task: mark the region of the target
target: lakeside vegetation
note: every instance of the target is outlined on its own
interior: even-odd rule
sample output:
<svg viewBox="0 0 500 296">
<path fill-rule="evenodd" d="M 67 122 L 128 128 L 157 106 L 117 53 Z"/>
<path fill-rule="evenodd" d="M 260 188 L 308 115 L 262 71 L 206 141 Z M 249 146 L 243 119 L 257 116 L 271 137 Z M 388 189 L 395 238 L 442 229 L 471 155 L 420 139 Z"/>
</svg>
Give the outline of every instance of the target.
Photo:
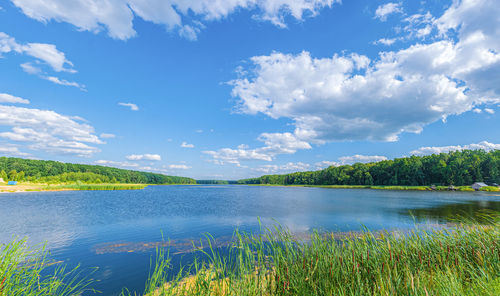
<svg viewBox="0 0 500 296">
<path fill-rule="evenodd" d="M 0 296 L 68 296 L 79 295 L 83 292 L 92 290 L 89 286 L 93 283 L 89 276 L 93 272 L 88 270 L 84 273 L 78 266 L 71 270 L 67 270 L 66 266 L 62 265 L 57 262 L 51 262 L 48 257 L 48 253 L 44 246 L 32 248 L 28 247 L 27 243 L 25 239 L 15 240 L 8 244 L 0 245 Z"/>
<path fill-rule="evenodd" d="M 332 166 L 322 170 L 316 171 L 299 172 L 280 175 L 267 175 L 256 178 L 239 180 L 237 184 L 264 184 L 287 185 L 341 185 L 345 186 L 360 185 L 370 186 L 375 189 L 382 189 L 375 186 L 393 186 L 393 189 L 401 189 L 418 186 L 440 185 L 445 187 L 449 185 L 460 186 L 469 186 L 475 182 L 485 182 L 489 184 L 500 183 L 500 150 L 486 152 L 482 150 L 465 150 L 460 151 L 422 156 L 414 156 L 369 163 L 357 163 L 352 165 Z"/>
<path fill-rule="evenodd" d="M 459 225 L 451 229 L 436 231 L 415 230 L 405 234 L 394 232 L 373 233 L 369 232 L 339 238 L 332 235 L 314 234 L 309 242 L 296 241 L 287 231 L 280 229 L 269 231 L 263 236 L 236 233 L 236 241 L 229 250 L 229 254 L 223 254 L 211 248 L 200 251 L 209 261 L 198 261 L 181 271 L 177 277 L 169 280 L 169 262 L 162 252 L 148 283 L 145 295 L 152 296 L 181 295 L 498 295 L 500 291 L 500 269 L 499 226 L 498 220 L 490 225 Z"/>
<path fill-rule="evenodd" d="M 453 227 L 439 230 L 416 229 L 405 233 L 396 231 L 350 233 L 342 234 L 315 232 L 308 241 L 296 240 L 287 230 L 277 227 L 258 235 L 236 232 L 232 244 L 224 250 L 217 248 L 215 239 L 207 234 L 208 244 L 195 250 L 195 258 L 193 264 L 181 266 L 179 274 L 172 274 L 173 267 L 167 251 L 159 247 L 143 296 L 187 295 L 260 295 L 500 295 L 500 224 L 497 216 L 483 216 L 483 224 L 473 223 L 457 224 Z M 90 290 L 92 283 L 88 274 L 84 276 L 78 268 L 69 271 L 61 264 L 48 261 L 44 249 L 30 250 L 24 240 L 18 240 L 0 247 L 0 295 L 78 295 L 85 290 Z M 53 263 L 56 267 L 54 272 L 43 272 Z M 125 288 L 121 295 L 131 295 Z"/>
<path fill-rule="evenodd" d="M 386 186 L 374 185 L 292 185 L 270 184 L 245 184 L 251 186 L 279 186 L 302 187 L 314 187 L 321 188 L 344 189 L 365 189 L 388 190 L 399 190 L 422 191 L 462 191 L 471 192 L 476 191 L 470 186 L 453 186 L 451 190 L 449 186 L 398 186 L 390 185 Z M 493 186 L 486 186 L 479 189 L 479 191 L 494 192 L 500 192 L 500 188 Z"/>
<path fill-rule="evenodd" d="M 26 183 L 20 183 L 19 185 L 13 186 L 4 186 L 0 185 L 0 192 L 19 192 L 42 191 L 55 191 L 78 190 L 134 190 L 143 189 L 149 185 L 145 184 L 83 184 L 79 183 L 71 184 L 53 184 L 55 185 L 48 184 Z"/>
<path fill-rule="evenodd" d="M 4 180 L 23 181 L 35 183 L 60 184 L 76 183 L 77 182 L 89 184 L 101 184 L 105 183 L 110 184 L 124 183 L 131 184 L 196 184 L 195 180 L 191 178 L 172 176 L 154 173 L 121 169 L 103 166 L 65 163 L 54 161 L 36 160 L 7 157 L 0 157 L 0 177 Z"/>
</svg>

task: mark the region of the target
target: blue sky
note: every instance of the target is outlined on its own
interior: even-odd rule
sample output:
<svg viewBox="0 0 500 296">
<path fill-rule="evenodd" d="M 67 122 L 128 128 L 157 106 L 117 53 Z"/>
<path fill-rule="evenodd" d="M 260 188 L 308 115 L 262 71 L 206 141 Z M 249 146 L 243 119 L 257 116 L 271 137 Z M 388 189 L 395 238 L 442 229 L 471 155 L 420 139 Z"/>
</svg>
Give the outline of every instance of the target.
<svg viewBox="0 0 500 296">
<path fill-rule="evenodd" d="M 327 166 L 465 149 L 500 149 L 499 119 L 500 91 L 500 6 L 493 0 L 434 1 L 236 0 L 181 0 L 163 1 L 125 0 L 92 1 L 74 0 L 2 0 L 0 6 L 0 155 L 104 165 L 205 179 L 236 179 L 266 174 L 319 169 Z"/>
</svg>

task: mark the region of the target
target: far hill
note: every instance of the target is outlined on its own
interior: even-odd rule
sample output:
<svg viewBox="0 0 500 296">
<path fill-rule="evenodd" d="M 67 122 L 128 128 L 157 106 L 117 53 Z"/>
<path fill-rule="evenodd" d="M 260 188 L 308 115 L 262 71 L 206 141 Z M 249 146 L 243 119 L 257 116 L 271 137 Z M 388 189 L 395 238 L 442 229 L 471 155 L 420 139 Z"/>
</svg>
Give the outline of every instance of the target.
<svg viewBox="0 0 500 296">
<path fill-rule="evenodd" d="M 475 182 L 485 182 L 489 184 L 500 184 L 500 150 L 488 152 L 481 150 L 466 150 L 425 156 L 413 156 L 371 163 L 358 163 L 351 165 L 333 166 L 317 171 L 299 172 L 280 175 L 267 175 L 255 178 L 239 180 L 237 184 L 264 184 L 287 185 L 375 185 L 388 186 L 392 185 L 409 186 L 449 185 L 462 186 L 470 185 Z"/>
<path fill-rule="evenodd" d="M 9 180 L 40 182 L 53 182 L 51 183 L 80 181 L 90 183 L 123 183 L 146 184 L 196 184 L 195 180 L 190 178 L 174 176 L 170 176 L 156 173 L 128 170 L 102 166 L 81 164 L 65 163 L 54 161 L 24 159 L 20 158 L 0 157 L 0 176 L 4 181 Z"/>
</svg>

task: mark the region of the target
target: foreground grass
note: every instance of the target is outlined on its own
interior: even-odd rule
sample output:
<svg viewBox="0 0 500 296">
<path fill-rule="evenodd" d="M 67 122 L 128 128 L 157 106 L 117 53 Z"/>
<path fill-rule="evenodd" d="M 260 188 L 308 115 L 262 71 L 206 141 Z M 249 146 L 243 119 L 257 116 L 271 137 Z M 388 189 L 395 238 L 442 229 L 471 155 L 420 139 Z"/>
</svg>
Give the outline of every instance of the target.
<svg viewBox="0 0 500 296">
<path fill-rule="evenodd" d="M 77 268 L 70 270 L 66 270 L 66 268 L 57 264 L 52 267 L 52 271 L 46 271 L 54 263 L 50 263 L 47 259 L 47 253 L 43 247 L 33 249 L 28 248 L 25 240 L 15 240 L 7 245 L 0 245 L 0 296 L 56 296 L 79 295 L 84 291 L 89 290 L 90 281 L 85 278 Z"/>
<path fill-rule="evenodd" d="M 488 225 L 464 224 L 452 228 L 435 231 L 414 230 L 409 232 L 355 233 L 341 235 L 315 233 L 307 242 L 297 240 L 284 229 L 278 228 L 266 231 L 263 235 L 253 235 L 236 232 L 232 244 L 225 251 L 215 247 L 215 239 L 209 236 L 206 245 L 197 248 L 194 264 L 181 267 L 180 272 L 172 278 L 172 266 L 168 254 L 160 248 L 144 293 L 148 296 L 189 295 L 420 295 L 500 295 L 500 223 L 498 218 L 488 218 Z M 0 296 L 80 295 L 91 287 L 92 282 L 86 279 L 78 269 L 66 270 L 63 265 L 50 263 L 43 248 L 37 249 L 27 248 L 25 240 L 16 240 L 9 244 L 0 246 Z M 131 295 L 124 290 L 123 295 Z"/>
<path fill-rule="evenodd" d="M 299 242 L 281 228 L 269 231 L 263 236 L 236 233 L 236 240 L 227 253 L 221 254 L 209 244 L 208 249 L 198 250 L 205 260 L 197 259 L 192 265 L 181 268 L 181 272 L 173 279 L 169 277 L 170 265 L 168 257 L 161 250 L 144 293 L 149 296 L 182 295 L 453 295 L 500 295 L 500 226 L 497 218 L 489 225 L 460 225 L 455 228 L 438 231 L 423 231 L 417 230 L 404 234 L 395 232 L 374 234 L 370 232 L 339 238 L 329 235 L 314 234 L 308 243 Z"/>
</svg>

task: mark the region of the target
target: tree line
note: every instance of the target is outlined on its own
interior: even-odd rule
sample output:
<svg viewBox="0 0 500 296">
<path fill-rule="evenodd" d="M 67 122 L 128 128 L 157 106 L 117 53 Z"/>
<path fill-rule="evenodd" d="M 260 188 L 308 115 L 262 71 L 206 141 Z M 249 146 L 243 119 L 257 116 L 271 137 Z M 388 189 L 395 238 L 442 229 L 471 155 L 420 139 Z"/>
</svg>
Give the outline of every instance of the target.
<svg viewBox="0 0 500 296">
<path fill-rule="evenodd" d="M 369 163 L 357 163 L 352 165 L 332 166 L 322 170 L 316 171 L 299 172 L 281 175 L 267 175 L 256 178 L 238 180 L 239 184 L 315 185 L 396 185 L 415 186 L 444 185 L 467 186 L 475 182 L 500 183 L 500 149 L 488 152 L 481 150 L 464 150 L 460 151 L 422 156 L 414 156 Z"/>
<path fill-rule="evenodd" d="M 129 170 L 93 165 L 65 163 L 54 161 L 36 160 L 7 157 L 0 157 L 0 176 L 5 181 L 9 180 L 16 181 L 28 181 L 46 183 L 61 183 L 81 181 L 87 183 L 126 183 L 149 184 L 196 184 L 195 180 L 190 178 L 166 175 L 154 173 Z"/>
</svg>

